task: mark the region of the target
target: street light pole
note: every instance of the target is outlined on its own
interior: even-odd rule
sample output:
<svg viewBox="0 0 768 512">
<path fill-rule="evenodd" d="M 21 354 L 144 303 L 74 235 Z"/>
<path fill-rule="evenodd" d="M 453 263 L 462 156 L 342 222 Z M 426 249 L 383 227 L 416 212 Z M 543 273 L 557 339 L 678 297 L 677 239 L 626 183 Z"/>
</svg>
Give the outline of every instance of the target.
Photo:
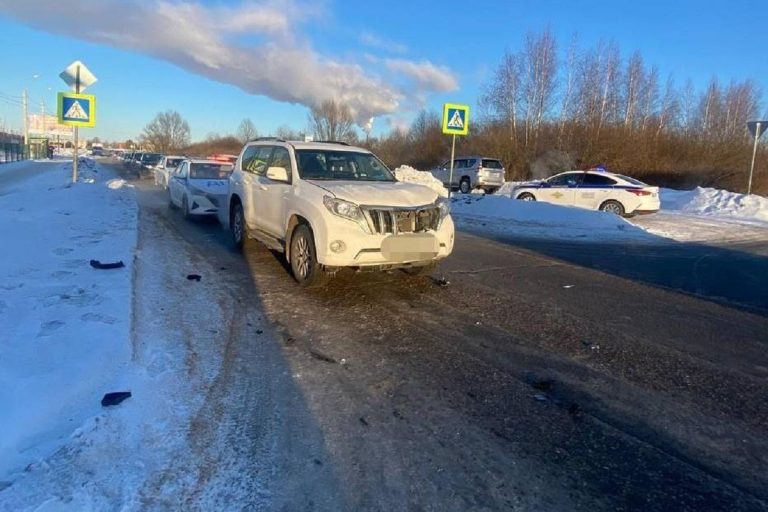
<svg viewBox="0 0 768 512">
<path fill-rule="evenodd" d="M 28 116 L 28 93 L 26 88 L 25 88 L 22 95 L 23 111 L 23 124 L 24 146 L 26 151 L 28 144 L 29 135 Z"/>
<path fill-rule="evenodd" d="M 758 145 L 758 141 L 760 137 L 761 133 L 761 122 L 757 121 L 756 126 L 754 141 L 753 152 L 749 176 L 748 187 L 748 195 L 751 194 L 751 190 L 756 154 Z"/>
<path fill-rule="evenodd" d="M 73 165 L 72 182 L 75 183 L 77 182 L 78 174 L 78 161 L 79 127 L 75 125 L 74 130 L 74 156 Z M 81 85 L 80 82 L 80 65 L 77 65 L 75 88 L 75 93 L 80 94 Z"/>
</svg>

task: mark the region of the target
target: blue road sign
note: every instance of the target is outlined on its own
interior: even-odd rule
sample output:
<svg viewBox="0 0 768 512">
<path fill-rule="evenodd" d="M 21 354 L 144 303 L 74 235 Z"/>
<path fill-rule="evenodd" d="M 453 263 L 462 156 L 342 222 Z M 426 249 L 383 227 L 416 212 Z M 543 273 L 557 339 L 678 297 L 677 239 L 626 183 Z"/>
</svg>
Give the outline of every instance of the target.
<svg viewBox="0 0 768 512">
<path fill-rule="evenodd" d="M 96 100 L 94 95 L 79 94 L 60 92 L 58 95 L 58 113 L 59 123 L 63 125 L 89 127 L 95 126 L 96 116 Z"/>
</svg>

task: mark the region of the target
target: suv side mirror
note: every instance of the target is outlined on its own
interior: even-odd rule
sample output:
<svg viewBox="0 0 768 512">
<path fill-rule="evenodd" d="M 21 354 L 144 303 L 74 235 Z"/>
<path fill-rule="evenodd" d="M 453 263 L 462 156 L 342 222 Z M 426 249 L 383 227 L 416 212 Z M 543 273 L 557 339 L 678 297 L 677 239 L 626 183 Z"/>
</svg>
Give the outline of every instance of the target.
<svg viewBox="0 0 768 512">
<path fill-rule="evenodd" d="M 267 169 L 266 176 L 267 178 L 273 181 L 282 182 L 289 182 L 287 170 L 285 167 L 270 167 Z"/>
</svg>

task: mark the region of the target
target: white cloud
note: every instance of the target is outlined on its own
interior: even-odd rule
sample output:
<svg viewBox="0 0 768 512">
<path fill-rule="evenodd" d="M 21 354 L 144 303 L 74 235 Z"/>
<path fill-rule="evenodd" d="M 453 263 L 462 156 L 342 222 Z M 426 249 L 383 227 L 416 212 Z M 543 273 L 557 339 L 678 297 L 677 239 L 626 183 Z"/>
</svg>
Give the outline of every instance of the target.
<svg viewBox="0 0 768 512">
<path fill-rule="evenodd" d="M 403 44 L 386 39 L 367 31 L 361 33 L 359 37 L 359 42 L 364 45 L 376 49 L 383 50 L 390 53 L 403 54 L 408 52 L 408 48 Z"/>
<path fill-rule="evenodd" d="M 402 59 L 385 59 L 385 66 L 391 71 L 403 74 L 413 80 L 417 85 L 421 91 L 450 92 L 458 89 L 458 83 L 456 79 L 449 69 L 445 67 L 436 65 L 428 61 L 422 61 L 418 62 Z"/>
<path fill-rule="evenodd" d="M 75 3 L 56 0 L 0 0 L 0 13 L 42 30 L 134 51 L 165 60 L 189 71 L 223 83 L 233 84 L 247 92 L 266 96 L 275 100 L 295 103 L 311 107 L 331 98 L 347 104 L 361 125 L 373 117 L 398 111 L 413 93 L 423 98 L 424 93 L 454 90 L 458 85 L 448 70 L 425 61 L 417 63 L 401 59 L 384 61 L 390 71 L 402 74 L 418 84 L 418 90 L 405 92 L 355 63 L 340 62 L 317 53 L 306 40 L 298 37 L 302 22 L 323 16 L 317 7 L 302 5 L 293 0 L 247 1 L 236 7 L 211 6 L 165 0 L 79 0 Z M 236 42 L 237 36 L 257 36 L 266 42 L 248 46 Z M 368 61 L 369 66 L 382 64 Z"/>
</svg>

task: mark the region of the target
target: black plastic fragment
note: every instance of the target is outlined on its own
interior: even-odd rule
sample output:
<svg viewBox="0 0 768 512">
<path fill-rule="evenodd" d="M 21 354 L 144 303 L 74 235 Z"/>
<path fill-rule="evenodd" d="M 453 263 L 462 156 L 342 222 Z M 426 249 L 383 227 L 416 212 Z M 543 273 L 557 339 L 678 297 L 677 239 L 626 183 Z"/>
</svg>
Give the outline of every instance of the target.
<svg viewBox="0 0 768 512">
<path fill-rule="evenodd" d="M 90 262 L 90 266 L 96 269 L 112 269 L 121 268 L 125 266 L 123 261 L 119 261 L 111 263 L 102 263 L 98 260 L 93 260 L 93 258 Z"/>
<path fill-rule="evenodd" d="M 111 392 L 105 394 L 101 401 L 101 405 L 105 407 L 117 405 L 126 399 L 131 397 L 132 395 L 130 391 L 126 391 L 124 392 Z"/>
<path fill-rule="evenodd" d="M 201 281 L 201 276 L 197 274 L 191 274 L 187 275 L 187 277 L 188 280 L 193 281 L 193 280 L 199 282 Z"/>
</svg>

